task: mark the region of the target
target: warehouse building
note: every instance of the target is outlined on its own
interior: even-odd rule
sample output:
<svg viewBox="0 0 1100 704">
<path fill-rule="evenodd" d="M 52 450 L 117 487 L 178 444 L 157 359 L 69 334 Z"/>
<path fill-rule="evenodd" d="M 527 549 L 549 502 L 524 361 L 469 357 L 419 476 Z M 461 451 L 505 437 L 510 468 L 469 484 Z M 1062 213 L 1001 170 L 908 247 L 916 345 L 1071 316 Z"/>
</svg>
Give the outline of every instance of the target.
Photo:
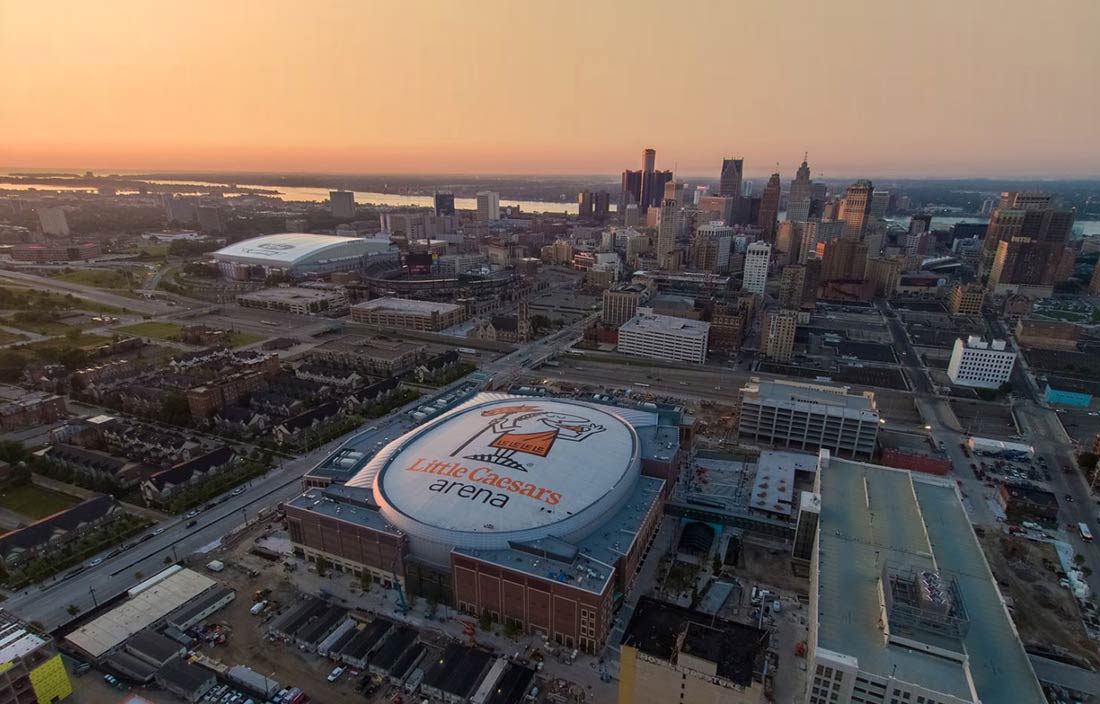
<svg viewBox="0 0 1100 704">
<path fill-rule="evenodd" d="M 807 704 L 906 702 L 912 704 L 973 704 L 995 702 L 1045 702 L 1045 696 L 1014 626 L 953 481 L 911 472 L 836 458 L 822 450 L 814 489 L 821 502 L 811 559 Z"/>
</svg>

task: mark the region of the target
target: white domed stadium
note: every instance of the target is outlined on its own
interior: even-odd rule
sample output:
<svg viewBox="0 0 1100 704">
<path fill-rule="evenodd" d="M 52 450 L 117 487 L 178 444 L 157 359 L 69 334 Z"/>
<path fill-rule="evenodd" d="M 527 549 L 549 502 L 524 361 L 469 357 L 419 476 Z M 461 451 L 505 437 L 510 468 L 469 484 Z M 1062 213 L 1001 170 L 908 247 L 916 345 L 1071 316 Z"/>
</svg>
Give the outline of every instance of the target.
<svg viewBox="0 0 1100 704">
<path fill-rule="evenodd" d="M 662 515 L 665 491 L 680 471 L 679 433 L 694 422 L 678 408 L 625 407 L 561 398 L 480 393 L 375 452 L 370 431 L 352 438 L 304 478 L 309 490 L 285 505 L 289 536 L 295 552 L 309 561 L 323 560 L 337 569 L 370 576 L 381 586 L 433 598 L 471 614 L 490 616 L 592 653 L 604 644 L 618 599 L 630 590 Z"/>
<path fill-rule="evenodd" d="M 293 278 L 298 278 L 309 275 L 361 269 L 369 256 L 393 251 L 392 245 L 386 240 L 371 239 L 303 233 L 282 233 L 248 239 L 232 244 L 211 254 L 225 277 L 235 279 L 261 278 L 277 273 Z"/>
</svg>

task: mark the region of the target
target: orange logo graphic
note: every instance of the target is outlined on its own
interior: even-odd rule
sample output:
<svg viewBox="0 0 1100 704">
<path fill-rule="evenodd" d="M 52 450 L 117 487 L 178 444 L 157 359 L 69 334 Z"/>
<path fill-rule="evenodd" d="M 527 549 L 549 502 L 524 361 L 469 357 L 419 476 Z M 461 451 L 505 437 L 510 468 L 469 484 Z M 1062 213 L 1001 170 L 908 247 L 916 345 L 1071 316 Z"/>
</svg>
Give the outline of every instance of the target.
<svg viewBox="0 0 1100 704">
<path fill-rule="evenodd" d="M 536 406 L 526 405 L 518 405 L 485 410 L 480 415 L 493 419 L 483 428 L 468 439 L 450 455 L 456 456 L 487 431 L 497 436 L 486 447 L 487 451 L 463 456 L 467 459 L 490 463 L 520 471 L 527 471 L 526 467 L 514 458 L 516 453 L 547 458 L 557 440 L 580 442 L 595 434 L 605 431 L 604 427 L 583 416 L 543 410 Z"/>
</svg>

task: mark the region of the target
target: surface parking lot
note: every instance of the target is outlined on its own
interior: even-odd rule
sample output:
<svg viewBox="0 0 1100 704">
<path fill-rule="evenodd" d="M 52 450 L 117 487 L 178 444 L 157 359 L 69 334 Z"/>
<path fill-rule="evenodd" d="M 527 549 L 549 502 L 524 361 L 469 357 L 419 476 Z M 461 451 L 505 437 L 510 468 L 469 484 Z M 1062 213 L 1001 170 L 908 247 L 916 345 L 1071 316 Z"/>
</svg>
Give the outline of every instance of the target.
<svg viewBox="0 0 1100 704">
<path fill-rule="evenodd" d="M 1005 440 L 1011 440 L 1018 433 L 1010 409 L 1002 405 L 958 399 L 951 399 L 950 405 L 965 433 L 974 436 Z"/>
</svg>

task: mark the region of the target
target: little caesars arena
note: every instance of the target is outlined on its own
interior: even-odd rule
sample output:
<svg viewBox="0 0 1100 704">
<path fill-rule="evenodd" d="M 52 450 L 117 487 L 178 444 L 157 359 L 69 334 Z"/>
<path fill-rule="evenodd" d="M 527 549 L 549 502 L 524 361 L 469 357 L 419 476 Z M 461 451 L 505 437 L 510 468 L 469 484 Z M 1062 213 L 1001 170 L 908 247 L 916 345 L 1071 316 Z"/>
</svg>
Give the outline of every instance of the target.
<svg viewBox="0 0 1100 704">
<path fill-rule="evenodd" d="M 476 616 L 488 611 L 493 618 L 592 653 L 602 647 L 616 606 L 629 590 L 661 516 L 665 488 L 675 476 L 679 455 L 679 415 L 615 407 L 567 400 L 483 394 L 398 439 L 372 457 L 346 483 L 308 491 L 287 505 L 288 528 L 296 551 L 312 561 L 321 555 L 339 569 L 371 575 L 386 588 L 400 583 L 408 592 L 436 598 Z"/>
</svg>

